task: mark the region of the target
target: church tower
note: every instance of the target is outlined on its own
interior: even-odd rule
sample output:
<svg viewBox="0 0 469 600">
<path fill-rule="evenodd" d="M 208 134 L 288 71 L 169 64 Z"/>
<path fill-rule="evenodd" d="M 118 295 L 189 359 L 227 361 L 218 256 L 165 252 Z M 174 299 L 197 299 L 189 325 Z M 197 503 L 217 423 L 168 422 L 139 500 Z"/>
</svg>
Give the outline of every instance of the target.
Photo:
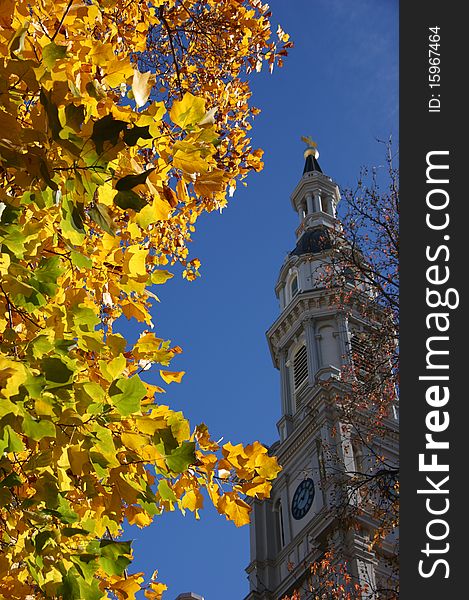
<svg viewBox="0 0 469 600">
<path fill-rule="evenodd" d="M 262 502 L 253 500 L 250 529 L 251 562 L 247 568 L 250 590 L 246 600 L 279 600 L 297 590 L 301 590 L 301 600 L 314 597 L 309 590 L 314 583 L 310 567 L 332 549 L 336 560 L 346 565 L 352 580 L 371 592 L 363 594 L 364 598 L 383 598 L 387 596 L 373 594 L 377 579 L 385 576 L 385 569 L 369 545 L 373 521 L 366 517 L 353 525 L 346 525 L 338 516 L 337 508 L 349 492 L 346 486 L 337 486 L 337 480 L 346 481 L 348 472 L 356 471 L 369 459 L 350 427 L 342 426 L 336 406 L 338 396 L 343 393 L 344 385 L 341 374 L 352 362 L 353 344 L 368 326 L 358 312 L 342 310 L 333 299 L 336 293 L 324 284 L 324 276 L 331 253 L 331 242 L 335 231 L 342 226 L 335 215 L 340 197 L 338 185 L 322 171 L 318 161 L 319 154 L 313 143 L 306 150 L 303 174 L 291 196 L 292 209 L 298 214 L 299 224 L 296 230 L 296 246 L 284 260 L 275 289 L 280 305 L 280 315 L 267 332 L 268 343 L 274 365 L 280 372 L 281 417 L 277 424 L 279 439 L 269 450 L 278 457 L 282 470 L 274 483 L 270 499 Z M 384 441 L 380 451 L 395 459 L 397 455 L 397 424 L 390 424 L 390 441 Z M 347 284 L 352 289 L 355 285 L 351 276 Z"/>
</svg>

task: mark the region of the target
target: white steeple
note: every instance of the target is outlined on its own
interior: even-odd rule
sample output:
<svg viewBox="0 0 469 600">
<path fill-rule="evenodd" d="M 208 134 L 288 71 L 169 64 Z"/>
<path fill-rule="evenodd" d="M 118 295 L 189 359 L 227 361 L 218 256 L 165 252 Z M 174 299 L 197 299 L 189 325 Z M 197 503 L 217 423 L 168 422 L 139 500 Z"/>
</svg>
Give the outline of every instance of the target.
<svg viewBox="0 0 469 600">
<path fill-rule="evenodd" d="M 305 159 L 305 164 L 302 176 L 291 196 L 292 207 L 299 216 L 300 223 L 296 230 L 296 246 L 287 256 L 281 268 L 275 290 L 280 302 L 280 308 L 284 309 L 298 293 L 319 288 L 323 285 L 324 266 L 328 259 L 328 252 L 331 248 L 331 234 L 332 230 L 339 228 L 340 224 L 336 217 L 337 206 L 340 200 L 340 193 L 337 184 L 328 176 L 323 173 L 318 161 L 319 153 L 315 143 L 309 138 L 301 138 L 309 144 L 304 153 Z"/>
<path fill-rule="evenodd" d="M 299 216 L 300 225 L 296 232 L 298 240 L 304 232 L 319 227 L 334 227 L 337 205 L 340 199 L 339 189 L 332 179 L 323 173 L 318 161 L 319 152 L 315 143 L 309 138 L 302 138 L 309 144 L 304 153 L 305 161 L 303 175 L 292 194 L 291 199 L 292 206 Z"/>
<path fill-rule="evenodd" d="M 343 426 L 337 404 L 346 384 L 343 375 L 353 365 L 352 354 L 353 341 L 370 326 L 359 310 L 359 303 L 351 305 L 347 311 L 337 304 L 335 291 L 323 275 L 331 258 L 333 231 L 342 226 L 335 216 L 340 196 L 339 189 L 332 179 L 323 173 L 318 161 L 319 154 L 313 141 L 306 138 L 305 166 L 302 176 L 291 197 L 292 207 L 299 214 L 300 222 L 296 232 L 296 247 L 285 257 L 275 289 L 280 302 L 280 314 L 266 334 L 274 366 L 280 371 L 281 416 L 277 424 L 280 439 L 271 448 L 282 466 L 282 471 L 273 484 L 271 499 L 262 502 L 252 499 L 253 511 L 251 523 L 251 561 L 247 569 L 251 590 L 246 600 L 276 600 L 292 593 L 294 589 L 309 588 L 309 566 L 323 557 L 326 551 L 333 548 L 338 560 L 348 565 L 353 581 L 371 591 L 363 593 L 363 598 L 374 598 L 371 592 L 384 572 L 379 558 L 369 548 L 372 531 L 372 520 L 360 522 L 360 528 L 344 528 L 337 516 L 338 503 L 347 490 L 348 474 L 371 463 L 372 458 L 368 449 L 349 427 Z M 376 442 L 375 454 L 391 456 L 397 452 L 397 442 L 384 439 Z M 356 283 L 346 283 L 354 289 Z"/>
</svg>

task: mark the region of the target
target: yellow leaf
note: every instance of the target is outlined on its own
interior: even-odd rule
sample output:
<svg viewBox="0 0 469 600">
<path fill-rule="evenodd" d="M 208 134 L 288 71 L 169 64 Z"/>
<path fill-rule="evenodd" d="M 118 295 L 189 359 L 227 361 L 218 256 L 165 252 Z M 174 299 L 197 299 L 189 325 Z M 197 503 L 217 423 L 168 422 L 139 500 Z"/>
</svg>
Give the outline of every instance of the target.
<svg viewBox="0 0 469 600">
<path fill-rule="evenodd" d="M 190 92 L 186 92 L 181 100 L 175 100 L 170 112 L 170 116 L 172 121 L 183 129 L 196 125 L 205 115 L 205 99 L 193 96 Z"/>
<path fill-rule="evenodd" d="M 167 424 L 164 418 L 153 417 L 153 411 L 149 416 L 136 417 L 135 420 L 136 425 L 140 432 L 152 435 L 159 429 L 163 429 L 167 428 Z"/>
<path fill-rule="evenodd" d="M 187 509 L 191 511 L 196 513 L 198 519 L 198 509 L 203 509 L 203 497 L 199 490 L 188 490 L 182 498 L 181 503 L 182 508 Z"/>
<path fill-rule="evenodd" d="M 108 252 L 105 253 L 109 254 L 111 250 L 118 247 L 119 246 L 119 242 L 118 238 L 107 233 L 102 234 L 102 244 L 103 248 Z M 113 198 L 115 194 L 115 190 L 112 190 L 112 198 Z"/>
<path fill-rule="evenodd" d="M 269 481 L 267 481 L 262 477 L 255 477 L 251 482 L 243 483 L 240 487 L 243 493 L 251 497 L 261 498 L 265 498 L 269 497 L 272 485 Z"/>
<path fill-rule="evenodd" d="M 279 466 L 275 457 L 271 457 L 266 454 L 260 454 L 256 459 L 255 466 L 257 471 L 262 478 L 269 479 L 274 479 L 280 471 L 281 467 Z"/>
<path fill-rule="evenodd" d="M 133 72 L 133 67 L 128 58 L 121 59 L 121 60 L 115 58 L 110 63 L 106 64 L 104 69 L 105 75 L 102 82 L 112 88 L 118 87 L 121 83 L 125 83 L 132 74 Z"/>
<path fill-rule="evenodd" d="M 98 196 L 100 204 L 103 204 L 107 206 L 114 206 L 114 197 L 116 193 L 115 189 L 109 184 L 105 184 L 98 187 Z M 109 236 L 109 234 L 105 234 L 110 237 L 114 240 L 114 236 Z"/>
<path fill-rule="evenodd" d="M 176 185 L 176 189 L 178 197 L 181 201 L 185 203 L 189 201 L 190 199 L 185 182 L 181 179 L 180 179 Z"/>
<path fill-rule="evenodd" d="M 207 486 L 207 491 L 210 498 L 214 506 L 217 507 L 220 500 L 220 493 L 218 485 L 212 481 L 211 480 Z"/>
<path fill-rule="evenodd" d="M 149 440 L 146 436 L 139 434 L 131 432 L 125 432 L 121 434 L 121 440 L 124 445 L 131 450 L 138 451 L 144 446 L 148 444 Z"/>
<path fill-rule="evenodd" d="M 248 461 L 242 465 L 248 469 L 255 470 L 259 475 L 265 479 L 274 479 L 282 468 L 278 464 L 276 458 L 268 455 L 267 448 L 257 441 L 249 445 L 244 448 L 245 456 L 248 457 Z"/>
<path fill-rule="evenodd" d="M 173 156 L 173 164 L 175 168 L 179 169 L 185 173 L 190 174 L 203 173 L 207 172 L 209 165 L 207 161 L 201 157 L 200 152 L 187 153 L 180 149 L 178 149 Z"/>
<path fill-rule="evenodd" d="M 74 485 L 70 477 L 69 477 L 64 469 L 58 469 L 57 472 L 57 478 L 59 485 L 59 490 L 62 491 L 68 491 L 72 489 L 73 489 Z"/>
<path fill-rule="evenodd" d="M 94 64 L 101 67 L 105 66 L 115 58 L 115 55 L 111 44 L 104 44 L 97 41 L 94 41 L 89 55 L 93 63 Z"/>
<path fill-rule="evenodd" d="M 88 452 L 84 451 L 79 445 L 75 445 L 69 447 L 67 451 L 70 465 L 72 472 L 76 475 L 80 475 L 84 472 L 84 467 L 89 461 L 89 457 Z"/>
<path fill-rule="evenodd" d="M 166 470 L 166 466 L 165 459 L 164 455 L 159 452 L 155 446 L 151 444 L 147 444 L 140 449 L 139 453 L 143 460 L 150 462 L 154 462 L 156 466 L 161 469 Z"/>
<path fill-rule="evenodd" d="M 220 514 L 224 514 L 229 519 L 233 521 L 237 527 L 239 527 L 249 523 L 250 519 L 249 515 L 251 511 L 251 507 L 237 496 L 234 492 L 228 492 L 220 497 L 218 501 L 217 508 Z"/>
<path fill-rule="evenodd" d="M 156 270 L 152 273 L 151 280 L 153 284 L 161 284 L 165 283 L 168 279 L 172 278 L 174 275 L 168 271 L 164 270 Z"/>
<path fill-rule="evenodd" d="M 119 599 L 126 600 L 135 600 L 135 595 L 141 588 L 141 584 L 144 580 L 142 572 L 137 574 L 129 575 L 124 579 L 118 578 L 119 577 L 112 578 L 112 582 L 110 586 L 112 590 L 117 592 Z"/>
<path fill-rule="evenodd" d="M 141 126 L 150 125 L 150 133 L 156 136 L 158 131 L 155 127 L 157 127 L 159 122 L 162 118 L 166 112 L 166 108 L 164 102 L 154 102 L 143 112 L 139 113 L 139 117 L 135 123 L 137 126 Z"/>
<path fill-rule="evenodd" d="M 7 274 L 9 265 L 10 265 L 10 257 L 7 253 L 3 253 L 1 254 L 0 255 L 0 273 L 4 275 Z"/>
<path fill-rule="evenodd" d="M 127 229 L 131 239 L 133 240 L 136 239 L 140 239 L 142 236 L 142 232 L 139 226 L 133 222 L 129 222 Z"/>
<path fill-rule="evenodd" d="M 131 477 L 127 476 L 127 478 L 121 473 L 116 476 L 114 475 L 109 479 L 114 485 L 119 494 L 120 498 L 128 504 L 132 504 L 137 502 L 138 494 L 141 488 L 140 488 L 138 483 L 134 481 Z"/>
<path fill-rule="evenodd" d="M 202 173 L 198 178 L 193 188 L 198 195 L 206 196 L 210 196 L 214 193 L 221 191 L 226 187 L 226 176 L 224 172 L 220 170 L 214 170 L 214 171 Z"/>
<path fill-rule="evenodd" d="M 19 388 L 27 379 L 27 373 L 25 367 L 20 362 L 8 359 L 0 356 L 0 395 L 4 397 L 9 402 L 8 398 L 17 394 L 18 394 Z M 2 411 L 1 402 L 0 405 L 0 415 L 7 414 Z"/>
<path fill-rule="evenodd" d="M 155 197 L 151 203 L 147 205 L 137 214 L 136 219 L 137 222 L 144 230 L 150 225 L 162 220 L 168 220 L 172 211 L 171 205 L 165 200 L 159 197 Z"/>
<path fill-rule="evenodd" d="M 210 450 L 215 451 L 219 449 L 219 445 L 211 439 L 210 434 L 206 425 L 202 423 L 195 428 L 195 437 L 200 448 L 206 450 Z"/>
<path fill-rule="evenodd" d="M 34 405 L 35 409 L 37 415 L 42 415 L 53 416 L 54 414 L 53 405 L 52 401 L 54 398 L 51 394 L 43 393 L 40 398 L 36 398 Z"/>
<path fill-rule="evenodd" d="M 167 586 L 161 583 L 151 582 L 149 585 L 149 589 L 145 590 L 144 594 L 147 599 L 151 600 L 160 600 L 164 591 L 167 590 Z"/>
<path fill-rule="evenodd" d="M 205 454 L 199 451 L 196 451 L 196 455 L 199 463 L 200 463 L 199 468 L 208 474 L 209 478 L 214 473 L 218 460 L 217 456 L 213 453 Z M 211 496 L 212 502 L 214 497 Z M 216 504 L 216 502 L 213 503 Z"/>
<path fill-rule="evenodd" d="M 185 371 L 175 372 L 160 370 L 160 374 L 163 380 L 167 383 L 175 382 L 180 383 L 184 374 L 185 374 Z"/>
<path fill-rule="evenodd" d="M 142 509 L 140 509 L 132 505 L 126 508 L 125 514 L 128 521 L 130 525 L 136 525 L 140 528 L 146 527 L 152 523 L 152 517 Z"/>
<path fill-rule="evenodd" d="M 132 90 L 137 107 L 143 107 L 147 102 L 151 92 L 155 78 L 153 74 L 149 71 L 142 73 L 137 69 L 135 68 L 132 83 Z"/>
<path fill-rule="evenodd" d="M 175 354 L 174 349 L 170 350 L 164 342 L 152 333 L 146 333 L 140 337 L 134 347 L 133 352 L 134 356 L 139 359 L 146 359 L 152 362 L 161 364 L 167 366 Z"/>
<path fill-rule="evenodd" d="M 229 442 L 223 445 L 222 450 L 223 456 L 234 466 L 240 468 L 247 462 L 247 457 L 245 453 L 244 448 L 242 444 L 238 444 L 234 446 Z"/>
<path fill-rule="evenodd" d="M 107 381 L 111 382 L 122 374 L 125 368 L 126 368 L 127 362 L 124 356 L 121 354 L 108 362 L 100 360 L 99 364 L 101 372 Z"/>
<path fill-rule="evenodd" d="M 124 272 L 131 276 L 136 276 L 140 277 L 146 275 L 146 266 L 147 250 L 136 244 L 127 248 L 124 258 Z"/>
<path fill-rule="evenodd" d="M 133 317 L 139 322 L 146 322 L 148 323 L 151 319 L 151 317 L 146 309 L 144 309 L 131 301 L 129 301 L 122 304 L 122 311 L 125 316 L 129 319 Z"/>
</svg>

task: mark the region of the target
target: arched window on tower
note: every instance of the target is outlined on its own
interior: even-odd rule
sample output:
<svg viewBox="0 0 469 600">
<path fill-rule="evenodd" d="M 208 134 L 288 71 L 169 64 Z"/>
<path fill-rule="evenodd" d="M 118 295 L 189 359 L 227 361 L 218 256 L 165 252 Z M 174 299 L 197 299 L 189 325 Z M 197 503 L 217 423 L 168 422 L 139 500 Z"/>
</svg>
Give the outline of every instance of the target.
<svg viewBox="0 0 469 600">
<path fill-rule="evenodd" d="M 292 279 L 290 284 L 290 288 L 291 300 L 298 292 L 298 277 L 295 275 Z"/>
<path fill-rule="evenodd" d="M 293 359 L 293 373 L 294 387 L 295 391 L 298 390 L 301 385 L 308 377 L 307 349 L 305 345 L 302 345 L 296 352 Z"/>
<path fill-rule="evenodd" d="M 276 526 L 277 536 L 278 549 L 281 550 L 285 545 L 285 536 L 284 531 L 283 516 L 282 503 L 279 498 L 275 505 Z"/>
<path fill-rule="evenodd" d="M 290 270 L 287 278 L 285 284 L 284 292 L 285 300 L 285 306 L 289 304 L 300 291 L 299 286 L 299 276 L 298 272 L 296 268 Z"/>
</svg>

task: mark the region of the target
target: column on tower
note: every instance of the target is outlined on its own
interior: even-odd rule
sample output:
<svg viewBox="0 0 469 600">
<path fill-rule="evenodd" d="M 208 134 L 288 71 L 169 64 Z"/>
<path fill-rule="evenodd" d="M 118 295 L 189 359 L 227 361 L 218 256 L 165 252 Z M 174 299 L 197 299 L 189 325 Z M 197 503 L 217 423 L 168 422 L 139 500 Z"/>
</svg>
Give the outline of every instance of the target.
<svg viewBox="0 0 469 600">
<path fill-rule="evenodd" d="M 350 361 L 350 342 L 348 330 L 348 321 L 347 317 L 344 312 L 338 312 L 337 316 L 338 330 L 338 337 L 341 356 L 347 365 Z"/>
<path fill-rule="evenodd" d="M 331 196 L 327 195 L 324 199 L 323 197 L 323 210 L 330 215 L 335 218 L 336 215 L 335 212 L 334 204 Z"/>
<path fill-rule="evenodd" d="M 322 205 L 320 192 L 319 191 L 314 194 L 313 203 L 314 208 L 314 212 L 318 212 L 322 211 Z"/>
</svg>

